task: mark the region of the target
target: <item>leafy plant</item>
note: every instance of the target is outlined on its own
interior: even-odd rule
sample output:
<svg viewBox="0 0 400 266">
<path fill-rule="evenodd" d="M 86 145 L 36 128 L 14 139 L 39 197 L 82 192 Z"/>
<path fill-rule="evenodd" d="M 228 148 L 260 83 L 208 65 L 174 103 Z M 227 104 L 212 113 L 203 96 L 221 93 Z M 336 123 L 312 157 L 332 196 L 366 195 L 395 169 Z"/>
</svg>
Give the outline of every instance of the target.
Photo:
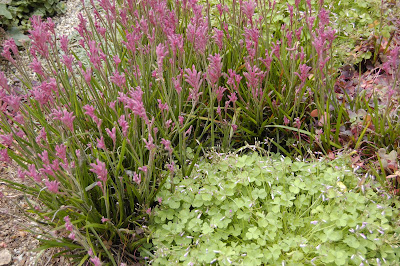
<svg viewBox="0 0 400 266">
<path fill-rule="evenodd" d="M 22 37 L 18 35 L 29 29 L 29 19 L 33 16 L 37 16 L 46 17 L 55 15 L 57 13 L 63 13 L 66 7 L 64 1 L 60 0 L 11 0 L 9 1 L 5 1 L 5 3 L 0 3 L 0 26 L 7 30 L 8 35 L 15 40 L 18 45 L 20 45 L 19 41 Z"/>
<path fill-rule="evenodd" d="M 355 176 L 348 167 L 348 160 L 344 157 L 331 162 L 325 161 L 311 162 L 295 161 L 276 155 L 261 157 L 256 153 L 239 156 L 213 153 L 199 163 L 192 175 L 188 177 L 175 176 L 173 192 L 168 181 L 157 196 L 161 205 L 155 209 L 154 224 L 151 228 L 154 232 L 152 236 L 155 252 L 150 262 L 155 265 L 178 264 L 193 265 L 215 263 L 220 265 L 237 264 L 251 265 L 293 263 L 308 265 L 332 264 L 339 265 L 354 265 L 374 263 L 391 264 L 398 262 L 400 247 L 398 220 L 398 210 L 399 202 L 390 198 L 385 192 L 377 190 L 372 179 L 366 182 L 374 189 L 361 190 Z"/>
</svg>

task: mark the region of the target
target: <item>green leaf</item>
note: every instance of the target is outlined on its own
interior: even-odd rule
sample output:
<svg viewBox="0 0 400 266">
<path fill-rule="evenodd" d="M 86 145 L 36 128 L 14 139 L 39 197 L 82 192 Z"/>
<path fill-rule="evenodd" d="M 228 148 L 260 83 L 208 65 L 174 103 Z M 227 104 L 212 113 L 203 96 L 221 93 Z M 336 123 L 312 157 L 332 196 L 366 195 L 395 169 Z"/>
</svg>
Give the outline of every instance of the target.
<svg viewBox="0 0 400 266">
<path fill-rule="evenodd" d="M 0 3 L 0 16 L 4 16 L 6 18 L 11 20 L 12 19 L 12 15 L 7 8 L 8 7 L 4 4 Z"/>
</svg>

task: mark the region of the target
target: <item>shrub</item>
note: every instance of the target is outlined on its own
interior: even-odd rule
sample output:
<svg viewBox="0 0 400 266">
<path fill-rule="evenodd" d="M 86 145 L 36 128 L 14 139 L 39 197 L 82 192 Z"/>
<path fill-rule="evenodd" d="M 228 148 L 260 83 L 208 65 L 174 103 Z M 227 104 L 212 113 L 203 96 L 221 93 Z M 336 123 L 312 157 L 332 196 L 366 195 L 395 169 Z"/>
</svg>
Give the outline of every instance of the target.
<svg viewBox="0 0 400 266">
<path fill-rule="evenodd" d="M 222 265 L 260 265 L 273 264 L 326 265 L 395 264 L 399 262 L 400 243 L 398 221 L 398 201 L 387 200 L 388 194 L 375 189 L 361 190 L 356 178 L 348 166 L 348 160 L 343 158 L 331 162 L 321 161 L 311 163 L 295 161 L 276 155 L 262 157 L 255 153 L 241 156 L 218 154 L 214 153 L 199 163 L 190 177 L 175 176 L 174 180 L 175 188 L 171 191 L 168 181 L 157 196 L 161 204 L 155 210 L 152 240 L 156 251 L 151 261 L 154 265 L 180 264 L 187 265 L 217 264 Z"/>
</svg>

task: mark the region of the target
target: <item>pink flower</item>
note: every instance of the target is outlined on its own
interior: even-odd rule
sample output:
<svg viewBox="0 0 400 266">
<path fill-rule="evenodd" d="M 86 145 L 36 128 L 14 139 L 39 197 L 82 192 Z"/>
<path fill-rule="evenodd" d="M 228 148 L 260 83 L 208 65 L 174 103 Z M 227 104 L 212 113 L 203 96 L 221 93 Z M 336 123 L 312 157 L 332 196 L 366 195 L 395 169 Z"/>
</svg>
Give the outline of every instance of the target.
<svg viewBox="0 0 400 266">
<path fill-rule="evenodd" d="M 128 128 L 129 130 L 129 125 L 127 121 L 125 119 L 125 115 L 121 115 L 119 119 L 118 118 L 118 122 L 122 129 L 122 132 L 125 138 L 127 136 Z"/>
<path fill-rule="evenodd" d="M 319 27 L 321 27 L 325 26 L 329 24 L 329 16 L 330 12 L 323 8 L 322 7 L 319 11 L 318 17 L 319 19 Z"/>
<path fill-rule="evenodd" d="M 162 202 L 162 197 L 158 197 L 157 200 L 159 203 L 160 205 Z"/>
<path fill-rule="evenodd" d="M 62 60 L 61 60 L 66 66 L 69 71 L 72 72 L 73 70 L 72 66 L 74 58 L 73 55 L 64 55 L 66 54 L 62 55 Z"/>
<path fill-rule="evenodd" d="M 41 154 L 39 153 L 37 154 L 40 159 L 41 159 L 42 163 L 47 165 L 47 164 L 51 163 L 49 161 L 49 159 L 47 150 L 44 150 Z"/>
<path fill-rule="evenodd" d="M 97 164 L 95 163 L 91 163 L 90 166 L 93 167 L 89 170 L 92 172 L 96 174 L 97 174 L 97 176 L 101 181 L 106 182 L 107 180 L 107 176 L 108 172 L 106 168 L 106 164 L 98 159 L 96 159 Z"/>
<path fill-rule="evenodd" d="M 71 240 L 75 240 L 75 236 L 76 237 L 74 232 L 71 232 L 68 236 Z"/>
<path fill-rule="evenodd" d="M 61 145 L 56 145 L 55 149 L 56 151 L 56 156 L 57 156 L 64 162 L 68 161 L 67 160 L 66 153 L 66 146 L 63 144 L 59 144 Z"/>
<path fill-rule="evenodd" d="M 101 219 L 101 222 L 104 223 L 109 221 L 111 221 L 103 216 Z"/>
<path fill-rule="evenodd" d="M 202 93 L 203 92 L 199 92 L 200 87 L 202 83 L 202 77 L 201 72 L 197 72 L 194 65 L 192 66 L 192 70 L 188 68 L 189 69 L 185 69 L 186 74 L 183 76 L 186 78 L 185 81 L 190 84 L 193 88 L 192 90 L 191 88 L 189 95 L 188 100 L 192 99 L 195 103 L 199 100 L 199 98 Z"/>
<path fill-rule="evenodd" d="M 227 90 L 227 88 L 220 86 L 219 87 L 219 88 L 215 90 L 215 92 L 217 99 L 217 100 L 219 104 L 222 100 L 223 96 L 225 90 Z"/>
<path fill-rule="evenodd" d="M 180 34 L 171 34 L 173 35 L 169 35 L 168 38 L 170 45 L 171 49 L 172 49 L 174 57 L 176 55 L 176 51 L 178 50 L 182 52 L 183 52 L 183 36 Z"/>
<path fill-rule="evenodd" d="M 143 167 L 138 167 L 138 170 L 143 171 L 145 173 L 147 173 L 148 169 L 147 166 L 141 166 Z"/>
<path fill-rule="evenodd" d="M 133 176 L 133 180 L 136 184 L 137 182 L 137 185 L 140 185 L 141 181 L 141 174 L 136 174 L 138 173 L 134 172 Z"/>
<path fill-rule="evenodd" d="M 223 31 L 216 29 L 214 29 L 214 33 L 213 37 L 214 41 L 217 45 L 220 50 L 224 49 L 223 48 L 223 39 L 224 35 Z"/>
<path fill-rule="evenodd" d="M 106 132 L 113 141 L 114 146 L 116 143 L 116 128 L 114 127 L 113 126 L 112 130 L 111 130 L 107 128 L 105 130 Z"/>
<path fill-rule="evenodd" d="M 168 105 L 167 103 L 163 104 L 161 100 L 162 99 L 157 99 L 158 103 L 158 107 L 161 111 L 165 111 L 163 110 L 167 111 L 169 110 Z"/>
<path fill-rule="evenodd" d="M 73 116 L 73 112 L 69 112 L 65 109 L 62 111 L 53 110 L 53 113 L 52 113 L 55 120 L 59 120 L 64 123 L 65 127 L 66 125 L 68 129 L 72 131 L 74 130 L 73 126 L 73 122 L 75 118 L 75 116 Z"/>
<path fill-rule="evenodd" d="M 147 214 L 150 215 L 151 215 L 151 208 L 148 208 L 146 211 Z"/>
<path fill-rule="evenodd" d="M 293 73 L 296 74 L 300 79 L 302 83 L 306 83 L 305 82 L 308 76 L 308 74 L 311 69 L 311 67 L 309 67 L 305 64 L 303 64 L 299 66 L 300 72 L 301 74 L 296 73 L 298 72 Z"/>
<path fill-rule="evenodd" d="M 180 94 L 182 90 L 181 83 L 181 79 L 182 75 L 180 74 L 176 77 L 172 77 L 172 79 L 175 89 L 178 94 Z"/>
<path fill-rule="evenodd" d="M 242 76 L 238 75 L 234 70 L 230 69 L 228 69 L 229 77 L 227 83 L 229 85 L 233 86 L 233 89 L 237 91 L 238 91 L 238 85 L 240 82 L 242 78 Z"/>
<path fill-rule="evenodd" d="M 19 53 L 18 54 L 18 49 L 13 39 L 12 38 L 3 42 L 3 50 L 1 54 L 4 58 L 5 58 L 10 62 L 14 64 L 17 63 L 11 55 L 11 51 L 13 52 L 16 57 Z"/>
<path fill-rule="evenodd" d="M 172 152 L 171 143 L 169 140 L 164 140 L 166 139 L 162 138 L 161 143 L 164 145 L 165 149 L 166 150 L 170 153 L 168 154 L 172 154 L 173 150 Z"/>
<path fill-rule="evenodd" d="M 63 52 L 67 54 L 68 52 L 68 36 L 64 35 L 63 34 L 60 38 L 61 50 L 62 48 Z"/>
<path fill-rule="evenodd" d="M 267 70 L 268 71 L 269 71 L 271 66 L 272 60 L 272 56 L 270 56 L 267 50 L 265 50 L 265 54 L 266 58 L 264 59 L 260 58 L 259 60 L 263 62 L 262 63 L 266 66 Z"/>
<path fill-rule="evenodd" d="M 42 181 L 41 177 L 37 171 L 35 166 L 36 165 L 32 164 L 28 166 L 28 172 L 27 170 L 26 175 L 30 176 L 31 177 L 38 183 L 40 183 Z"/>
<path fill-rule="evenodd" d="M 112 82 L 118 86 L 119 87 L 123 87 L 126 81 L 125 77 L 125 73 L 122 72 L 120 75 L 116 70 L 113 74 L 114 75 L 110 77 L 111 82 Z"/>
<path fill-rule="evenodd" d="M 153 142 L 153 138 L 151 134 L 149 132 L 148 137 L 148 142 L 147 140 L 143 138 L 143 140 L 145 143 L 146 144 L 145 147 L 150 151 L 156 148 L 155 144 Z"/>
<path fill-rule="evenodd" d="M 247 2 L 243 2 L 242 5 L 242 9 L 244 14 L 245 14 L 249 21 L 252 21 L 252 17 L 253 17 L 256 6 L 256 3 L 253 1 L 249 1 Z"/>
<path fill-rule="evenodd" d="M 30 68 L 31 68 L 33 72 L 42 76 L 45 76 L 45 74 L 44 74 L 41 62 L 35 58 L 34 58 L 30 64 Z"/>
<path fill-rule="evenodd" d="M 0 152 L 0 162 L 10 163 L 11 161 L 11 159 L 8 154 L 8 150 L 6 149 L 1 149 Z"/>
<path fill-rule="evenodd" d="M 71 231 L 69 232 L 73 231 L 73 226 L 70 220 L 69 216 L 66 216 L 64 217 L 65 225 L 66 230 Z"/>
<path fill-rule="evenodd" d="M 97 139 L 97 146 L 100 150 L 101 149 L 105 150 L 106 148 L 104 140 L 104 138 L 102 135 L 100 139 Z"/>
<path fill-rule="evenodd" d="M 50 192 L 55 194 L 59 193 L 59 187 L 60 183 L 58 181 L 54 180 L 55 181 L 50 181 L 46 180 L 45 183 L 45 184 L 47 188 Z"/>
<path fill-rule="evenodd" d="M 158 67 L 158 71 L 161 76 L 162 75 L 163 69 L 163 59 L 168 55 L 168 51 L 166 46 L 161 43 L 156 47 L 157 65 Z"/>
<path fill-rule="evenodd" d="M 99 258 L 97 257 L 93 257 L 91 259 L 90 257 L 90 261 L 95 265 L 93 266 L 101 266 L 102 264 Z"/>
<path fill-rule="evenodd" d="M 146 121 L 147 122 L 148 120 L 146 112 L 142 98 L 143 92 L 139 85 L 138 87 L 134 88 L 136 89 L 131 88 L 129 92 L 129 96 L 121 92 L 119 92 L 119 97 L 116 98 L 125 105 L 125 108 L 130 109 L 133 113 L 134 114 L 140 117 Z"/>
<path fill-rule="evenodd" d="M 174 172 L 174 164 L 175 166 L 174 162 L 169 163 L 171 164 L 166 164 L 167 169 L 172 173 Z"/>
<path fill-rule="evenodd" d="M 118 66 L 121 62 L 121 60 L 118 55 L 115 55 L 113 58 L 114 62 L 116 66 L 117 68 Z"/>
<path fill-rule="evenodd" d="M 6 146 L 11 146 L 13 141 L 13 136 L 11 132 L 10 134 L 6 134 L 0 135 L 0 143 Z"/>
<path fill-rule="evenodd" d="M 265 73 L 262 71 L 256 66 L 251 67 L 247 62 L 246 67 L 246 68 L 248 72 L 244 72 L 243 74 L 246 78 L 246 83 L 249 89 L 251 89 L 254 99 L 258 99 L 262 98 L 263 92 L 261 88 L 262 80 L 264 79 Z"/>
<path fill-rule="evenodd" d="M 221 60 L 221 56 L 218 54 L 213 55 L 215 56 L 211 55 L 208 58 L 208 59 L 210 63 L 208 67 L 207 73 L 208 79 L 211 85 L 214 86 L 218 81 L 222 74 L 221 73 L 222 67 Z"/>
<path fill-rule="evenodd" d="M 286 125 L 286 126 L 290 123 L 289 119 L 285 116 L 284 117 L 284 125 Z"/>
<path fill-rule="evenodd" d="M 183 126 L 184 118 L 183 116 L 178 116 L 178 119 L 181 126 Z"/>
<path fill-rule="evenodd" d="M 37 52 L 38 53 L 43 57 L 48 59 L 49 53 L 48 44 L 51 43 L 51 35 L 47 27 L 47 23 L 42 22 L 40 16 L 34 16 L 30 18 L 33 30 L 29 30 L 28 32 L 30 33 L 29 38 L 32 40 L 31 45 L 31 54 L 35 56 Z"/>
</svg>

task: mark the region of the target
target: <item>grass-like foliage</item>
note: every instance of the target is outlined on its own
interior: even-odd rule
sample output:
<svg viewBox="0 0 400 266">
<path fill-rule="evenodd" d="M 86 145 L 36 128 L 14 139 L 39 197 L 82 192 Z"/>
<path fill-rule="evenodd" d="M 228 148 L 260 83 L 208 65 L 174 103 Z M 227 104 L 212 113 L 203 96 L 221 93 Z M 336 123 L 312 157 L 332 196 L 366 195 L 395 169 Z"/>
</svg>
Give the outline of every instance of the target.
<svg viewBox="0 0 400 266">
<path fill-rule="evenodd" d="M 201 161 L 189 177 L 176 176 L 174 180 L 175 188 L 171 191 L 169 183 L 157 194 L 161 205 L 155 209 L 153 242 L 156 250 L 152 265 L 201 265 L 213 263 L 217 265 L 253 265 L 268 264 L 279 265 L 296 263 L 296 265 L 350 265 L 370 264 L 393 265 L 399 261 L 400 249 L 399 227 L 397 225 L 398 209 L 399 205 L 387 199 L 388 195 L 374 187 L 365 191 L 361 190 L 353 173 L 348 167 L 348 160 L 318 161 L 311 163 L 296 161 L 274 155 L 263 158 L 255 153 L 241 156 L 233 155 L 215 154 L 209 156 L 208 160 Z"/>
<path fill-rule="evenodd" d="M 275 150 L 288 156 L 302 154 L 309 150 L 326 152 L 346 146 L 359 148 L 374 139 L 377 147 L 384 147 L 398 140 L 399 125 L 388 118 L 398 112 L 389 105 L 384 109 L 372 108 L 362 95 L 350 104 L 350 110 L 338 100 L 334 86 L 336 71 L 332 69 L 332 47 L 337 31 L 331 26 L 330 13 L 321 2 L 297 1 L 278 10 L 275 2 L 236 1 L 213 3 L 196 1 L 116 0 L 83 1 L 94 9 L 85 7 L 87 18 L 80 14 L 76 30 L 80 37 L 73 47 L 67 36 L 57 36 L 52 19 L 32 18 L 31 42 L 27 50 L 31 59 L 29 66 L 19 63 L 19 50 L 12 39 L 5 41 L 2 55 L 18 69 L 19 84 L 10 84 L 0 72 L 1 131 L 0 136 L 0 162 L 19 164 L 18 177 L 32 179 L 36 185 L 30 187 L 8 181 L 10 186 L 35 196 L 36 201 L 29 201 L 32 217 L 45 227 L 40 239 L 44 248 L 57 247 L 64 248 L 59 255 L 72 251 L 76 263 L 90 261 L 98 266 L 102 261 L 116 265 L 123 260 L 137 261 L 136 252 L 150 236 L 149 223 L 157 204 L 156 195 L 166 181 L 173 183 L 176 175 L 190 177 L 203 147 L 225 151 L 268 138 Z M 368 105 L 369 119 L 350 120 L 350 114 Z M 387 65 L 386 69 L 395 69 L 397 53 Z M 286 23 L 272 18 L 282 14 L 287 18 Z M 27 71 L 28 66 L 35 74 L 37 80 L 32 80 Z M 370 128 L 380 128 L 380 135 L 371 133 Z M 302 179 L 313 188 L 312 175 L 309 180 Z M 274 207 L 276 216 L 285 209 Z M 283 204 L 290 204 L 287 199 L 281 198 Z M 394 81 L 398 72 L 392 71 Z"/>
</svg>

